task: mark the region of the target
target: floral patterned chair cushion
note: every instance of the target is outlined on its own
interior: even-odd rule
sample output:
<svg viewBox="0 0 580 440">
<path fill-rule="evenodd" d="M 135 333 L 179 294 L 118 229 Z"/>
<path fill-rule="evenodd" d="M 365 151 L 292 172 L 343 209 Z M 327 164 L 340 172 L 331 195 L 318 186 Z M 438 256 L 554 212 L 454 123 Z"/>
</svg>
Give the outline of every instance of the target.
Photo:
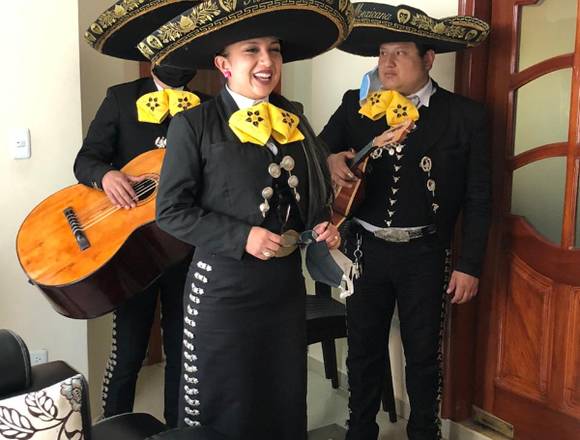
<svg viewBox="0 0 580 440">
<path fill-rule="evenodd" d="M 83 395 L 87 389 L 86 383 L 81 373 L 40 390 L 0 400 L 0 440 L 81 440 L 85 438 L 83 427 L 82 407 L 84 400 Z"/>
</svg>

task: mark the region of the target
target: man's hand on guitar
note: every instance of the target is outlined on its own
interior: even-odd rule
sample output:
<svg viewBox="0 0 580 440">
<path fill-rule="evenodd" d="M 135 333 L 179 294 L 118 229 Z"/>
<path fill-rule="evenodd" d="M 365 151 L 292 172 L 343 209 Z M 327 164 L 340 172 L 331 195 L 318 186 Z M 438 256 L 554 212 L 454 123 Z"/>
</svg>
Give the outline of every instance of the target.
<svg viewBox="0 0 580 440">
<path fill-rule="evenodd" d="M 331 174 L 332 182 L 336 185 L 350 188 L 358 179 L 351 171 L 348 164 L 355 156 L 355 152 L 351 150 L 347 151 L 329 155 L 327 161 Z"/>
<path fill-rule="evenodd" d="M 112 204 L 119 208 L 130 209 L 136 207 L 136 195 L 132 185 L 145 179 L 145 176 L 138 177 L 129 175 L 117 170 L 111 170 L 103 176 L 101 184 L 104 192 L 105 192 Z"/>
</svg>

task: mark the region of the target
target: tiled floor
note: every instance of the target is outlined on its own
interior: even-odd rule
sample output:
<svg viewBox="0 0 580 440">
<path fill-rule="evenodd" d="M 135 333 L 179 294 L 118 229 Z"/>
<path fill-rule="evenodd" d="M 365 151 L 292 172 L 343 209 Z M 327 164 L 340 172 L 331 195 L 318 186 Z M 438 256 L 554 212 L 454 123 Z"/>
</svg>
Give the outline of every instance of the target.
<svg viewBox="0 0 580 440">
<path fill-rule="evenodd" d="M 315 432 L 308 440 L 342 440 L 339 436 L 334 435 L 337 429 L 317 430 L 322 427 L 333 424 L 344 426 L 347 416 L 347 394 L 342 390 L 333 390 L 329 381 L 314 372 L 309 371 L 308 376 L 308 429 Z M 151 413 L 162 421 L 163 367 L 160 363 L 152 366 L 144 367 L 141 372 L 137 388 L 136 396 L 135 411 L 141 411 Z M 406 421 L 401 419 L 395 424 L 390 423 L 387 414 L 381 411 L 378 419 L 381 440 L 406 440 L 405 430 Z"/>
</svg>

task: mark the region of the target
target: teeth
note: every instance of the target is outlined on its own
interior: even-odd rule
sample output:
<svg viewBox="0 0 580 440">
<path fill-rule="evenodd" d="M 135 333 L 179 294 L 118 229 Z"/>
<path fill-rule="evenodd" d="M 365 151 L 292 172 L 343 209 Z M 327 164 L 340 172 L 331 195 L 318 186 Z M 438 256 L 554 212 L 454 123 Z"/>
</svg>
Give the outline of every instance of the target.
<svg viewBox="0 0 580 440">
<path fill-rule="evenodd" d="M 273 76 L 270 74 L 256 73 L 255 76 L 262 79 L 269 79 Z"/>
</svg>

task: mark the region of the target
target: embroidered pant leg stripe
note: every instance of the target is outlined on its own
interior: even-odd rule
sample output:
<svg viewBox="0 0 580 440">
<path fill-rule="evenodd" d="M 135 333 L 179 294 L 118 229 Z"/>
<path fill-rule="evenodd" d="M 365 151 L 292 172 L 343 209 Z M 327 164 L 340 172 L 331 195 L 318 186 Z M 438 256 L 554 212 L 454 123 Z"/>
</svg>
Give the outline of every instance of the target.
<svg viewBox="0 0 580 440">
<path fill-rule="evenodd" d="M 113 312 L 112 331 L 112 342 L 111 351 L 108 359 L 106 363 L 102 385 L 101 401 L 103 414 L 105 414 L 106 410 L 108 395 L 108 387 L 116 365 L 117 353 L 117 342 L 116 338 L 117 332 L 116 326 L 117 314 Z"/>
<path fill-rule="evenodd" d="M 199 370 L 195 362 L 199 359 L 195 353 L 195 338 L 196 318 L 199 314 L 198 306 L 201 302 L 205 292 L 204 287 L 208 282 L 207 276 L 212 270 L 212 266 L 202 261 L 198 261 L 197 266 L 198 270 L 194 273 L 193 278 L 188 295 L 186 309 L 184 314 L 183 359 L 183 394 L 184 404 L 183 422 L 188 426 L 201 426 L 199 419 L 200 415 L 201 398 L 198 386 L 199 380 L 196 374 Z"/>
</svg>

